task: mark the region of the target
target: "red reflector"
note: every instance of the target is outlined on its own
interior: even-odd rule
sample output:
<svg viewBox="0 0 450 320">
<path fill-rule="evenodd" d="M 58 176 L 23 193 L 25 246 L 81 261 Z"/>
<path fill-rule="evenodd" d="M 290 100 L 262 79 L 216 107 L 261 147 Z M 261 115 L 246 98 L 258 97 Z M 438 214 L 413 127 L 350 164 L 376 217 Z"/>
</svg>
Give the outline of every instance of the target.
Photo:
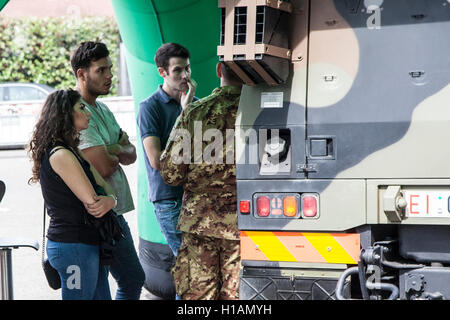
<svg viewBox="0 0 450 320">
<path fill-rule="evenodd" d="M 317 214 L 317 201 L 316 197 L 312 196 L 303 196 L 302 199 L 302 203 L 303 213 L 302 213 L 304 217 L 315 217 Z"/>
<path fill-rule="evenodd" d="M 258 197 L 256 202 L 257 204 L 257 212 L 258 216 L 265 217 L 269 215 L 270 213 L 270 200 L 269 198 L 265 196 L 260 196 L 262 197 Z"/>
<path fill-rule="evenodd" d="M 243 213 L 250 213 L 250 201 L 240 201 L 240 212 Z"/>
</svg>

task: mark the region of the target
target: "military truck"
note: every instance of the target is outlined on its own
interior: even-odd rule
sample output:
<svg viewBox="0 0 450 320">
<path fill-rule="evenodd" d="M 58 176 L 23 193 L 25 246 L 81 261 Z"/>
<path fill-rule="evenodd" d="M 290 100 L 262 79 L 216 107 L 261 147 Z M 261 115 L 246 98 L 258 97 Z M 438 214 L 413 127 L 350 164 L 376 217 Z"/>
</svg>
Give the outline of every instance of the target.
<svg viewBox="0 0 450 320">
<path fill-rule="evenodd" d="M 447 143 L 450 139 L 450 0 L 296 0 L 287 1 L 265 0 L 219 0 L 222 20 L 218 56 L 246 83 L 242 92 L 236 126 L 236 146 L 238 209 L 238 224 L 241 231 L 242 270 L 240 288 L 240 299 L 448 299 L 450 295 L 450 149 Z"/>
</svg>

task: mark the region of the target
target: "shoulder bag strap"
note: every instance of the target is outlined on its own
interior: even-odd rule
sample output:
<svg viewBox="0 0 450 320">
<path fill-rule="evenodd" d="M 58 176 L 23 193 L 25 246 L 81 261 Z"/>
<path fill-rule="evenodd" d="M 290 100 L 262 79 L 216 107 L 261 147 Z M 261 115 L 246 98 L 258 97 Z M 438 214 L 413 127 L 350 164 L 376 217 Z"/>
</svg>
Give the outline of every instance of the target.
<svg viewBox="0 0 450 320">
<path fill-rule="evenodd" d="M 42 249 L 42 263 L 44 263 L 45 257 L 45 249 L 46 251 L 45 244 L 45 234 L 46 226 L 45 222 L 46 218 L 46 209 L 45 204 L 44 202 L 43 211 L 43 232 Z"/>
</svg>

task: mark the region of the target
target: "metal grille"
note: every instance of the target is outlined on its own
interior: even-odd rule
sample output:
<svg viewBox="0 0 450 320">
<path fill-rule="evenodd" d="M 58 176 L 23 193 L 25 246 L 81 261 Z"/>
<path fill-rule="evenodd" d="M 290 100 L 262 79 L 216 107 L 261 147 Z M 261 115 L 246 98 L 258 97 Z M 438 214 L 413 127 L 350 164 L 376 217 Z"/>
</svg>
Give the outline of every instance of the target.
<svg viewBox="0 0 450 320">
<path fill-rule="evenodd" d="M 246 40 L 247 18 L 247 7 L 236 7 L 235 10 L 234 31 L 234 43 L 235 45 L 246 44 Z"/>
<path fill-rule="evenodd" d="M 221 21 L 220 38 L 220 45 L 224 45 L 225 43 L 225 24 L 226 10 L 225 8 L 221 8 Z"/>
<path fill-rule="evenodd" d="M 264 35 L 264 29 L 265 7 L 263 6 L 257 6 L 256 25 L 256 34 L 255 43 L 259 44 L 263 43 Z"/>
<path fill-rule="evenodd" d="M 335 291 L 337 280 L 333 279 L 296 278 L 292 279 L 280 276 L 269 276 L 243 276 L 240 280 L 240 299 L 245 300 L 336 300 Z M 345 287 L 345 291 L 349 291 L 349 283 L 346 283 Z"/>
</svg>

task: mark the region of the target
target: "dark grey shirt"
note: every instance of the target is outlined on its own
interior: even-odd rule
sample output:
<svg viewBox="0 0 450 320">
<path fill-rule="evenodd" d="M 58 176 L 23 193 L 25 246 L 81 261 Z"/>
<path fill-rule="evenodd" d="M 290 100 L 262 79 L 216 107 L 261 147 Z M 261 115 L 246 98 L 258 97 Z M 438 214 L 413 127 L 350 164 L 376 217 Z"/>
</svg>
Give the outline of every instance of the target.
<svg viewBox="0 0 450 320">
<path fill-rule="evenodd" d="M 137 123 L 140 131 L 141 143 L 146 137 L 153 136 L 158 137 L 161 142 L 161 150 L 165 149 L 168 139 L 175 122 L 182 110 L 180 103 L 162 90 L 161 84 L 157 91 L 149 97 L 141 102 L 137 118 Z M 150 164 L 147 156 L 144 156 L 149 186 L 149 200 L 153 202 L 161 200 L 176 198 L 182 199 L 183 191 L 183 186 L 178 186 L 174 187 L 168 185 L 163 181 L 159 170 L 154 169 Z M 193 99 L 198 101 L 198 98 Z"/>
</svg>

